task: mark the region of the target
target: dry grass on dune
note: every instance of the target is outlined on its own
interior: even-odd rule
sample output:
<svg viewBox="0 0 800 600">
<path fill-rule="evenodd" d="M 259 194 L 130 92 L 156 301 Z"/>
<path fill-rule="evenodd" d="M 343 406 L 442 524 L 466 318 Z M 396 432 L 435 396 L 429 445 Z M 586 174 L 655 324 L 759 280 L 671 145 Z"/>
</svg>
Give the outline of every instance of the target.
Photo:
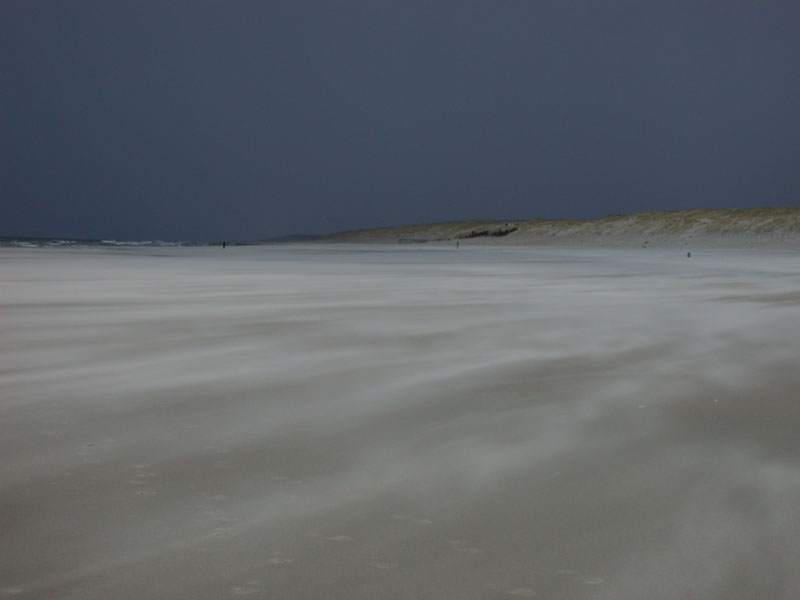
<svg viewBox="0 0 800 600">
<path fill-rule="evenodd" d="M 571 242 L 624 240 L 633 241 L 651 237 L 675 240 L 694 238 L 716 239 L 730 237 L 750 239 L 800 240 L 800 207 L 765 208 L 717 209 L 701 209 L 670 211 L 651 211 L 628 215 L 620 215 L 588 220 L 542 219 L 515 221 L 483 220 L 460 221 L 349 231 L 332 235 L 325 241 L 372 242 L 415 242 L 469 239 L 478 232 L 509 232 L 501 238 L 505 243 L 534 243 L 557 240 Z"/>
</svg>

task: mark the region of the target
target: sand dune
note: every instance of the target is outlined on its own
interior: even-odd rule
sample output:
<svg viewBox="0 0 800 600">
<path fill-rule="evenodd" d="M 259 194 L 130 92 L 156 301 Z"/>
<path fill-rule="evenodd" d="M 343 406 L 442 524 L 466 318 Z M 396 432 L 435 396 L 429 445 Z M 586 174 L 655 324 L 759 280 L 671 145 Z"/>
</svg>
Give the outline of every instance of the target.
<svg viewBox="0 0 800 600">
<path fill-rule="evenodd" d="M 226 248 L 0 249 L 0 543 L 0 598 L 73 599 L 374 598 L 463 599 L 536 598 L 605 599 L 794 599 L 800 596 L 800 466 L 800 368 L 800 265 L 795 251 L 702 251 L 606 249 L 343 245 L 305 245 Z"/>
<path fill-rule="evenodd" d="M 674 211 L 655 211 L 587 220 L 556 220 L 502 221 L 482 220 L 441 223 L 351 231 L 331 235 L 326 241 L 369 242 L 400 242 L 459 241 L 467 244 L 564 245 L 617 246 L 634 246 L 649 245 L 671 247 L 775 247 L 800 245 L 800 207 L 727 209 L 705 209 Z"/>
</svg>

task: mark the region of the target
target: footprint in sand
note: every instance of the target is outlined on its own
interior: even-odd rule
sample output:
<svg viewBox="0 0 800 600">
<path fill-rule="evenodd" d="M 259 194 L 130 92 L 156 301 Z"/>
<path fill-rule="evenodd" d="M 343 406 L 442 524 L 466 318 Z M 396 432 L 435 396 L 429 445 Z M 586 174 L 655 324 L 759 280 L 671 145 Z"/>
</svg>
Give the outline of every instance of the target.
<svg viewBox="0 0 800 600">
<path fill-rule="evenodd" d="M 479 554 L 483 552 L 481 549 L 474 547 L 469 546 L 463 542 L 459 540 L 450 540 L 449 543 L 452 549 L 458 552 L 470 554 Z"/>
<path fill-rule="evenodd" d="M 296 505 L 306 507 L 314 505 L 312 501 L 307 499 L 303 499 L 303 496 L 298 495 L 294 494 L 291 494 L 287 497 L 292 500 Z"/>
<path fill-rule="evenodd" d="M 218 538 L 222 538 L 233 537 L 235 534 L 231 528 L 215 528 L 212 532 L 212 537 Z"/>
<path fill-rule="evenodd" d="M 285 565 L 293 563 L 295 560 L 294 558 L 283 555 L 275 555 L 267 560 L 269 563 L 275 565 Z"/>
<path fill-rule="evenodd" d="M 147 483 L 156 476 L 155 473 L 149 472 L 143 473 L 137 473 L 133 479 L 128 480 L 127 484 L 136 485 L 142 485 Z"/>
<path fill-rule="evenodd" d="M 228 496 L 221 494 L 214 494 L 216 495 L 211 495 L 207 496 L 207 500 L 214 502 L 219 502 L 224 501 L 228 499 Z"/>
<path fill-rule="evenodd" d="M 399 566 L 397 562 L 389 560 L 378 560 L 371 563 L 373 567 L 380 569 L 393 569 Z"/>
<path fill-rule="evenodd" d="M 418 517 L 401 514 L 390 515 L 392 519 L 398 521 L 403 521 L 409 524 L 416 525 L 430 525 L 434 522 L 429 519 Z"/>
<path fill-rule="evenodd" d="M 511 590 L 507 590 L 507 594 L 512 595 L 517 597 L 528 598 L 532 598 L 537 596 L 536 592 L 529 588 L 525 587 L 521 587 Z"/>
<path fill-rule="evenodd" d="M 263 589 L 261 584 L 261 580 L 253 580 L 248 582 L 241 586 L 234 587 L 231 591 L 234 595 L 245 596 L 251 596 L 263 593 Z"/>
<path fill-rule="evenodd" d="M 145 485 L 157 475 L 153 472 L 145 471 L 151 465 L 148 463 L 139 463 L 130 466 L 135 472 L 132 478 L 127 481 L 128 484 L 133 485 Z"/>
<path fill-rule="evenodd" d="M 229 514 L 224 511 L 218 510 L 204 510 L 202 514 L 209 516 L 212 520 L 216 521 L 225 522 L 234 522 L 239 521 L 239 518 L 230 516 Z"/>
<path fill-rule="evenodd" d="M 590 585 L 601 585 L 605 583 L 605 581 L 602 577 L 592 576 L 586 577 L 576 570 L 569 568 L 559 569 L 555 571 L 556 575 L 573 577 L 585 584 Z"/>
<path fill-rule="evenodd" d="M 144 497 L 151 497 L 157 495 L 157 492 L 154 490 L 137 490 L 136 494 L 139 496 Z"/>
</svg>

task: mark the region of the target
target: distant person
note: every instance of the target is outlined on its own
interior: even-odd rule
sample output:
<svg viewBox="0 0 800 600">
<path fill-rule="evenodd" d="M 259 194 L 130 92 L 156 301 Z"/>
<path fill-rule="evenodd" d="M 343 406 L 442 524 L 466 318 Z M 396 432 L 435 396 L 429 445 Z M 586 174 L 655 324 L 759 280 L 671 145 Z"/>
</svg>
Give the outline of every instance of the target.
<svg viewBox="0 0 800 600">
<path fill-rule="evenodd" d="M 687 258 L 690 258 L 691 256 L 691 252 L 687 252 Z"/>
<path fill-rule="evenodd" d="M 225 249 L 226 247 L 226 241 L 223 241 L 222 244 L 222 248 Z"/>
<path fill-rule="evenodd" d="M 457 250 L 459 247 L 459 243 L 457 240 Z"/>
</svg>

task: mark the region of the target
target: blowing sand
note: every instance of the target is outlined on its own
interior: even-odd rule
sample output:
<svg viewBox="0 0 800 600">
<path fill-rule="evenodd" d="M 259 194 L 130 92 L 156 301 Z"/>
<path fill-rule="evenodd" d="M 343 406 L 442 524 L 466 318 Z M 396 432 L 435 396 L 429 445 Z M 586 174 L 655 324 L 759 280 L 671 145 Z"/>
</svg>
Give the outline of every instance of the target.
<svg viewBox="0 0 800 600">
<path fill-rule="evenodd" d="M 792 599 L 800 597 L 800 260 L 798 252 L 717 250 L 620 249 L 316 245 L 276 247 L 111 249 L 0 249 L 0 598 L 195 599 L 239 598 L 446 599 L 496 598 L 641 599 Z"/>
</svg>

